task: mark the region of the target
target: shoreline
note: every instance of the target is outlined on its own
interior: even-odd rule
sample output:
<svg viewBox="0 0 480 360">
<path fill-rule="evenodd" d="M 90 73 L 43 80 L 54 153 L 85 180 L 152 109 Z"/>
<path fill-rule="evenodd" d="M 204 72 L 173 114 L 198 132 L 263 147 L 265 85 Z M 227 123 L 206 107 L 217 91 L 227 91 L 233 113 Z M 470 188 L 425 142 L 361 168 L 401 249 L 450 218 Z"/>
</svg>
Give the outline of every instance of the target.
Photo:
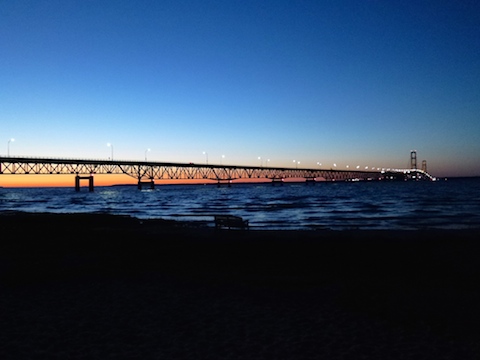
<svg viewBox="0 0 480 360">
<path fill-rule="evenodd" d="M 137 217 L 129 214 L 116 214 L 100 212 L 56 212 L 13 210 L 0 210 L 0 223 L 6 223 L 2 219 L 7 218 L 14 219 L 18 217 L 28 221 L 34 221 L 41 218 L 49 219 L 50 217 L 70 221 L 83 221 L 80 219 L 88 219 L 94 223 L 99 222 L 106 221 L 110 224 L 115 224 L 115 219 L 125 219 L 131 225 L 137 225 L 144 224 L 144 227 L 155 225 L 156 226 L 161 225 L 165 227 L 208 229 L 211 229 L 215 227 L 214 217 L 223 214 L 210 212 L 189 214 L 177 213 L 162 217 L 150 218 Z M 360 232 L 364 233 L 369 232 L 373 233 L 378 232 L 390 233 L 399 232 L 408 232 L 412 233 L 419 232 L 434 234 L 441 237 L 443 232 L 458 232 L 467 233 L 480 231 L 480 225 L 464 225 L 460 226 L 444 225 L 441 227 L 427 226 L 415 228 L 412 227 L 398 226 L 394 228 L 374 228 L 359 225 L 342 227 L 338 225 L 331 227 L 327 225 L 317 225 L 313 224 L 300 227 L 280 227 L 251 225 L 247 228 L 251 231 L 289 233 L 290 232 L 301 232 L 305 233 L 316 232 L 327 232 L 329 231 L 338 233 L 347 232 Z M 197 220 L 201 218 L 205 220 Z M 92 224 L 85 224 L 91 226 Z"/>
<path fill-rule="evenodd" d="M 129 216 L 101 214 L 59 214 L 12 212 L 0 214 L 0 231 L 3 239 L 0 243 L 0 258 L 11 264 L 15 261 L 25 263 L 29 261 L 44 262 L 56 259 L 68 270 L 69 263 L 62 258 L 89 256 L 97 259 L 97 267 L 115 267 L 112 262 L 132 262 L 134 266 L 140 268 L 147 263 L 154 267 L 162 266 L 187 272 L 192 268 L 221 273 L 270 273 L 293 274 L 298 273 L 302 276 L 319 276 L 327 271 L 332 276 L 382 278 L 390 276 L 413 278 L 418 274 L 428 274 L 431 278 L 460 274 L 464 277 L 480 275 L 480 266 L 476 266 L 476 255 L 480 253 L 480 229 L 444 230 L 232 230 L 201 226 L 192 226 L 191 222 L 168 220 L 142 220 Z M 23 264 L 26 274 L 30 265 Z"/>
<path fill-rule="evenodd" d="M 179 222 L 156 220 L 140 221 L 132 217 L 91 214 L 42 214 L 13 213 L 0 215 L 0 314 L 4 330 L 0 336 L 0 355 L 2 359 L 55 357 L 62 358 L 233 358 L 334 359 L 366 357 L 377 359 L 478 358 L 480 329 L 479 289 L 480 273 L 477 258 L 480 253 L 480 230 L 414 231 L 385 231 L 381 230 L 333 231 L 216 230 L 212 228 L 193 228 Z"/>
</svg>

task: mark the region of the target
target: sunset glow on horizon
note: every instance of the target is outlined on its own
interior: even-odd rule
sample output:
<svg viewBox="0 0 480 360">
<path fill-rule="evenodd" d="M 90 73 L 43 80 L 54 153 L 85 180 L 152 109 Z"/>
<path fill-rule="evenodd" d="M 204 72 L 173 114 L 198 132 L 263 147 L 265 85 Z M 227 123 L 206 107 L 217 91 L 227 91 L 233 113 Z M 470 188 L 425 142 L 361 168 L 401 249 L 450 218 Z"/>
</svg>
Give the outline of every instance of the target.
<svg viewBox="0 0 480 360">
<path fill-rule="evenodd" d="M 66 187 L 75 188 L 75 175 L 35 175 L 30 174 L 26 175 L 2 175 L 2 181 L 1 186 L 8 188 L 11 187 L 25 188 L 32 187 Z M 129 185 L 138 186 L 138 180 L 126 175 L 118 175 L 114 174 L 104 175 L 93 175 L 95 187 L 102 186 Z M 214 179 L 181 179 L 177 180 L 161 179 L 154 179 L 155 186 L 168 185 L 180 185 L 199 184 L 216 185 L 218 182 Z M 257 178 L 249 179 L 233 179 L 231 183 L 271 183 L 271 179 Z M 302 178 L 296 179 L 285 179 L 284 183 L 300 181 L 306 181 Z M 88 180 L 82 180 L 80 184 L 81 188 L 88 188 Z M 147 179 L 142 179 L 142 181 L 147 181 Z"/>
<path fill-rule="evenodd" d="M 409 168 L 410 150 L 417 149 L 419 162 L 427 160 L 429 173 L 436 177 L 480 176 L 480 28 L 478 24 L 479 4 L 472 1 L 405 2 L 357 1 L 319 2 L 273 1 L 126 1 L 66 2 L 21 0 L 1 2 L 0 7 L 0 78 L 2 85 L 0 89 L 0 155 L 84 159 L 104 159 L 250 166 L 293 167 L 318 168 L 321 162 L 323 168 Z M 73 186 L 75 178 L 65 175 L 0 175 L 0 186 Z M 137 182 L 129 176 L 115 176 L 95 177 L 95 186 Z"/>
<path fill-rule="evenodd" d="M 75 188 L 75 175 L 37 175 L 29 174 L 27 175 L 0 175 L 1 179 L 0 186 L 7 187 L 68 187 Z M 95 186 L 107 186 L 119 184 L 137 184 L 137 180 L 127 175 L 94 175 L 94 182 Z M 88 181 L 86 182 L 81 181 L 81 187 L 88 187 Z"/>
</svg>

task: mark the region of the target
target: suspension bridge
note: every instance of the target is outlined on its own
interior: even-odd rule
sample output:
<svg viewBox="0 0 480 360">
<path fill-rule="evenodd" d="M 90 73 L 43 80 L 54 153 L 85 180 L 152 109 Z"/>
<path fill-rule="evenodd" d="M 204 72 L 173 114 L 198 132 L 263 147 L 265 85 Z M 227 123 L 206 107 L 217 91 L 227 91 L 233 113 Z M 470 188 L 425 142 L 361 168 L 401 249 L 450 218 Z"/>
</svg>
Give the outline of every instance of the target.
<svg viewBox="0 0 480 360">
<path fill-rule="evenodd" d="M 311 183 L 319 181 L 331 181 L 414 180 L 436 180 L 423 169 L 416 169 L 416 152 L 415 155 L 415 167 L 408 169 L 345 169 L 326 169 L 250 166 L 223 165 L 142 161 L 70 159 L 52 158 L 16 157 L 0 157 L 0 175 L 26 175 L 30 174 L 41 175 L 72 175 L 74 179 L 75 189 L 80 190 L 81 181 L 88 181 L 89 190 L 94 191 L 94 176 L 108 174 L 124 174 L 137 180 L 139 189 L 146 186 L 153 189 L 156 181 L 168 180 L 183 181 L 198 180 L 220 184 L 230 184 L 234 181 L 270 181 L 274 184 L 281 183 L 289 179 L 296 179 Z"/>
</svg>

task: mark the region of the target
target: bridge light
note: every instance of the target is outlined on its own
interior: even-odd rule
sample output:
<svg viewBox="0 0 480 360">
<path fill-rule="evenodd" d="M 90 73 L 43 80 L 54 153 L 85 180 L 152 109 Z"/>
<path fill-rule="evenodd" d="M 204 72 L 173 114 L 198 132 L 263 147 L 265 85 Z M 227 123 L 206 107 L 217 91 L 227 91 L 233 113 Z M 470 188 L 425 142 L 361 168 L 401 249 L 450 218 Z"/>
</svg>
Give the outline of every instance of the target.
<svg viewBox="0 0 480 360">
<path fill-rule="evenodd" d="M 107 146 L 110 147 L 111 147 L 111 159 L 109 159 L 113 161 L 113 145 L 111 143 L 107 143 Z"/>
<path fill-rule="evenodd" d="M 10 156 L 10 143 L 16 141 L 14 140 L 16 139 L 12 138 L 8 140 L 7 145 L 7 156 Z"/>
<path fill-rule="evenodd" d="M 356 169 L 359 169 L 361 167 L 358 165 L 357 164 Z"/>
<path fill-rule="evenodd" d="M 208 153 L 205 151 L 203 151 L 203 155 L 205 155 L 206 159 L 206 165 L 208 165 Z"/>
<path fill-rule="evenodd" d="M 147 152 L 150 152 L 152 150 L 149 148 L 145 150 L 145 161 L 147 161 Z"/>
</svg>

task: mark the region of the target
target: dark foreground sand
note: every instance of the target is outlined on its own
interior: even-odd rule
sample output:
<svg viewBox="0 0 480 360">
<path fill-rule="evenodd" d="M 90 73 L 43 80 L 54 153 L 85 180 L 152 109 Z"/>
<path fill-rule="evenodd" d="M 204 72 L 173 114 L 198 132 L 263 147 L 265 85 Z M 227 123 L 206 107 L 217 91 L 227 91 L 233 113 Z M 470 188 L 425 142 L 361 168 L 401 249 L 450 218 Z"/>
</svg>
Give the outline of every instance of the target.
<svg viewBox="0 0 480 360">
<path fill-rule="evenodd" d="M 212 229 L 186 227 L 163 221 L 141 222 L 133 218 L 98 215 L 50 215 L 2 214 L 0 220 L 0 359 L 337 359 L 480 359 L 480 231 L 281 231 L 216 231 Z"/>
</svg>

